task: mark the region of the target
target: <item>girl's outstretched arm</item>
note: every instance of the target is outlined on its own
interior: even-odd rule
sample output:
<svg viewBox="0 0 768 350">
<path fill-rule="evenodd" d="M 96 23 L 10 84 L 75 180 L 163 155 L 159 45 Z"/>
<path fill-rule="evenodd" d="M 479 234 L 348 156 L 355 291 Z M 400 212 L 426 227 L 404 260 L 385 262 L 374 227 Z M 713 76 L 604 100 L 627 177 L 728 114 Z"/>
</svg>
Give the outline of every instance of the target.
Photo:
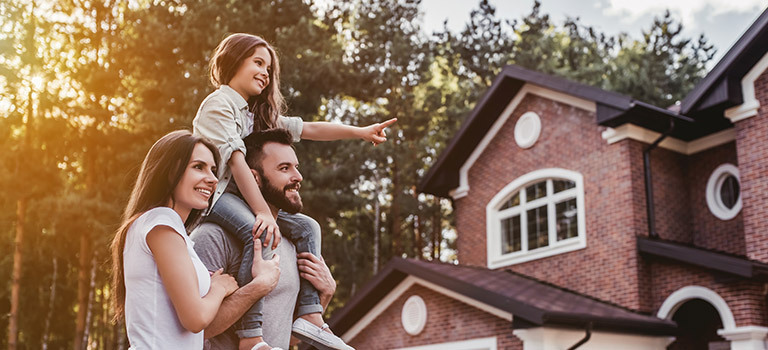
<svg viewBox="0 0 768 350">
<path fill-rule="evenodd" d="M 304 122 L 301 138 L 316 141 L 329 141 L 345 139 L 354 139 L 358 138 L 366 141 L 371 142 L 375 145 L 386 141 L 386 134 L 383 130 L 397 121 L 397 118 L 393 118 L 386 121 L 369 125 L 365 127 L 359 127 L 333 123 L 327 122 Z"/>
<path fill-rule="evenodd" d="M 212 275 L 210 289 L 204 297 L 200 298 L 197 275 L 184 240 L 179 233 L 167 226 L 161 226 L 154 227 L 148 234 L 146 240 L 156 262 L 161 279 L 174 307 L 177 315 L 183 327 L 191 332 L 196 333 L 202 331 L 214 318 L 223 299 L 234 292 L 238 286 L 234 278 L 228 275 L 222 274 L 220 270 Z"/>
</svg>

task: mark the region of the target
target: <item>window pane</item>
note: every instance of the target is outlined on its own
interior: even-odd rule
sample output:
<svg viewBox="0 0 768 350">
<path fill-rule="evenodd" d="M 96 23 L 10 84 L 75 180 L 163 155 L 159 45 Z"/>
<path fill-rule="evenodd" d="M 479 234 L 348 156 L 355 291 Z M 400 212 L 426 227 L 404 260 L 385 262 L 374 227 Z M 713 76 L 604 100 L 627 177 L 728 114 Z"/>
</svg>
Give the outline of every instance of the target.
<svg viewBox="0 0 768 350">
<path fill-rule="evenodd" d="M 738 200 L 740 193 L 740 187 L 737 179 L 732 175 L 728 175 L 724 181 L 720 189 L 720 194 L 722 201 L 726 208 L 731 209 L 733 208 Z"/>
<path fill-rule="evenodd" d="M 575 188 L 575 183 L 574 181 L 564 180 L 553 180 L 553 187 L 554 193 L 557 193 L 568 189 Z"/>
<path fill-rule="evenodd" d="M 522 250 L 521 249 L 521 229 L 520 217 L 519 215 L 501 220 L 502 236 L 502 254 L 505 254 Z"/>
<path fill-rule="evenodd" d="M 528 240 L 528 249 L 530 250 L 547 246 L 549 241 L 548 236 L 547 205 L 529 210 L 526 212 L 527 218 Z"/>
<path fill-rule="evenodd" d="M 532 185 L 526 188 L 526 198 L 527 202 L 546 196 L 546 181 L 543 181 Z"/>
<path fill-rule="evenodd" d="M 502 210 L 516 206 L 520 204 L 520 197 L 519 192 L 512 197 L 504 203 L 500 210 Z"/>
<path fill-rule="evenodd" d="M 578 224 L 577 217 L 577 212 L 576 199 L 575 198 L 556 204 L 557 241 L 559 241 L 578 236 L 577 225 Z"/>
</svg>

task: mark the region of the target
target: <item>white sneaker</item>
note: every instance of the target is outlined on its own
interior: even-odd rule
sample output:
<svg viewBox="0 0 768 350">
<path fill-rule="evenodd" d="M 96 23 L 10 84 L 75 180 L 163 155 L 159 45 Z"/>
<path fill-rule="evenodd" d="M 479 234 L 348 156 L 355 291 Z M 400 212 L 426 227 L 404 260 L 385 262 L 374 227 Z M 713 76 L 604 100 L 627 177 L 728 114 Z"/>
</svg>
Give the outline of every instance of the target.
<svg viewBox="0 0 768 350">
<path fill-rule="evenodd" d="M 325 323 L 321 328 L 302 318 L 299 318 L 294 321 L 292 329 L 293 335 L 299 339 L 321 350 L 355 350 L 354 348 L 346 344 L 342 339 L 337 336 L 325 331 L 329 326 Z"/>
<path fill-rule="evenodd" d="M 267 343 L 262 341 L 262 342 L 259 343 L 255 345 L 250 349 L 253 350 L 259 350 L 264 347 L 268 347 L 272 350 L 283 350 L 283 349 L 275 347 L 275 348 L 270 347 Z"/>
</svg>

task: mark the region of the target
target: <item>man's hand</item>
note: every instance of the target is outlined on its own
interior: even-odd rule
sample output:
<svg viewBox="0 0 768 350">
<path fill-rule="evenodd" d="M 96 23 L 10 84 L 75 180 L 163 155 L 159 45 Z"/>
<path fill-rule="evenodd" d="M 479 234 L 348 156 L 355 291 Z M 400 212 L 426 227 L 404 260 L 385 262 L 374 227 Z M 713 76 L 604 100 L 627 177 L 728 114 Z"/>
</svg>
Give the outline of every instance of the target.
<svg viewBox="0 0 768 350">
<path fill-rule="evenodd" d="M 300 276 L 308 281 L 317 289 L 324 309 L 326 309 L 336 290 L 336 282 L 330 272 L 322 257 L 318 257 L 308 252 L 302 252 L 297 255 L 297 263 Z"/>
<path fill-rule="evenodd" d="M 267 288 L 270 291 L 275 288 L 279 279 L 280 271 L 279 264 L 280 258 L 277 254 L 270 260 L 263 260 L 262 255 L 262 246 L 259 239 L 254 239 L 254 252 L 253 265 L 251 271 L 253 279 L 250 283 L 255 283 Z"/>
<path fill-rule="evenodd" d="M 361 138 L 366 141 L 372 142 L 374 146 L 386 141 L 386 134 L 384 130 L 386 128 L 393 124 L 397 121 L 397 118 L 393 118 L 383 122 L 370 125 L 362 128 Z"/>
</svg>

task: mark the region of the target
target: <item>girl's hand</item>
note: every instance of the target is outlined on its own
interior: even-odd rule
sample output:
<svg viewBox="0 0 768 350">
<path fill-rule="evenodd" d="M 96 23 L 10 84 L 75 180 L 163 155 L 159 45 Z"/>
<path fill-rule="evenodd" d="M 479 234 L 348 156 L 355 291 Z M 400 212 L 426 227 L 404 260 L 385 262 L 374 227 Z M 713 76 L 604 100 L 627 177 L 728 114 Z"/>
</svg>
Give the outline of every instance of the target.
<svg viewBox="0 0 768 350">
<path fill-rule="evenodd" d="M 266 233 L 266 234 L 262 241 L 265 248 L 273 236 L 272 244 L 272 250 L 276 249 L 281 239 L 281 235 L 277 224 L 274 217 L 270 214 L 258 213 L 255 218 L 255 222 L 252 233 L 255 238 L 261 238 L 262 233 Z"/>
<path fill-rule="evenodd" d="M 386 128 L 393 124 L 397 121 L 397 118 L 393 118 L 383 122 L 370 125 L 362 128 L 362 133 L 361 138 L 366 141 L 372 142 L 374 146 L 386 141 L 386 134 L 384 130 Z"/>
<path fill-rule="evenodd" d="M 216 288 L 222 288 L 225 294 L 224 297 L 228 296 L 238 289 L 238 285 L 235 279 L 230 275 L 223 273 L 223 268 L 220 269 L 212 273 L 211 278 L 211 289 Z"/>
</svg>

